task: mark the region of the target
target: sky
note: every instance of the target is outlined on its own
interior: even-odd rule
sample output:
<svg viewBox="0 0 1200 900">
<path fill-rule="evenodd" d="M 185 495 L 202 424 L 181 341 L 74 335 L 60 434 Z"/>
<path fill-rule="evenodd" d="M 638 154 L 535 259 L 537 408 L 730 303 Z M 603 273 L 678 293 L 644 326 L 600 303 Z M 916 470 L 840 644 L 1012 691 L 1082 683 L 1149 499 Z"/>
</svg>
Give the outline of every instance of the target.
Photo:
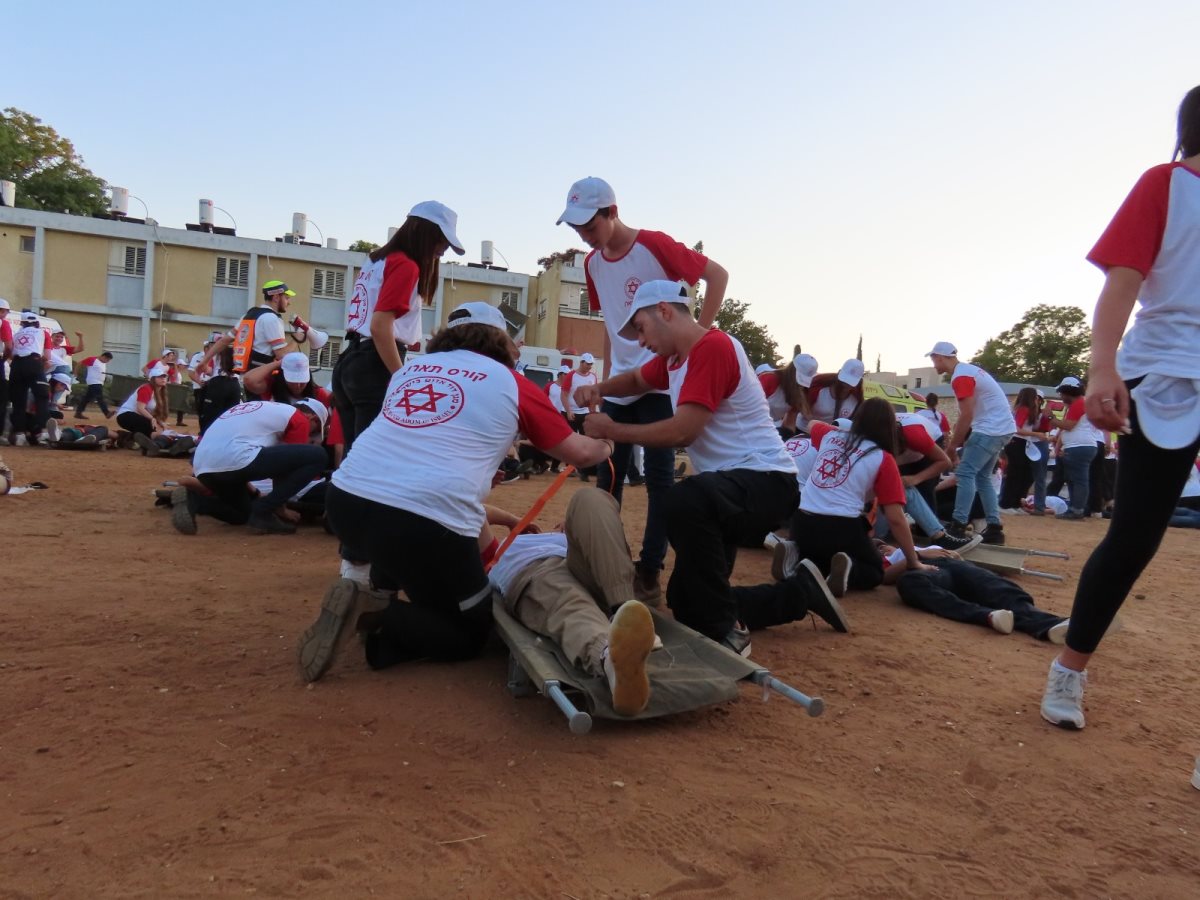
<svg viewBox="0 0 1200 900">
<path fill-rule="evenodd" d="M 1199 80 L 1200 3 L 1190 0 L 1010 2 L 680 2 L 380 4 L 250 2 L 96 4 L 66 0 L 55 7 L 53 27 L 37 4 L 10 5 L 4 14 L 5 49 L 0 104 L 29 111 L 70 139 L 94 173 L 138 197 L 164 227 L 197 221 L 197 200 L 209 197 L 235 221 L 239 235 L 269 239 L 289 231 L 293 211 L 309 215 L 309 236 L 382 242 L 416 202 L 435 198 L 456 209 L 467 260 L 478 261 L 481 240 L 491 240 L 513 270 L 537 273 L 536 258 L 580 244 L 574 232 L 554 225 L 574 179 L 596 174 L 614 185 L 622 221 L 696 243 L 731 273 L 727 295 L 750 303 L 749 317 L 767 326 L 784 355 L 798 343 L 829 371 L 854 354 L 860 333 L 868 369 L 907 371 L 937 340 L 950 340 L 968 357 L 1039 302 L 1092 309 L 1103 279 L 1084 257 L 1142 170 L 1171 158 L 1177 103 Z"/>
</svg>

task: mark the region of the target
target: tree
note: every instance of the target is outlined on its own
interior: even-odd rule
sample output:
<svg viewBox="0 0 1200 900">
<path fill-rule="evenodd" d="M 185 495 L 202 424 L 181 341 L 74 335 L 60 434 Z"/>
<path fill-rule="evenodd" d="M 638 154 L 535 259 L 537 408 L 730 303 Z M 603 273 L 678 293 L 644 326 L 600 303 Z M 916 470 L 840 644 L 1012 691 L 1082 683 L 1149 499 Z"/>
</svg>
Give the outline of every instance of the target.
<svg viewBox="0 0 1200 900">
<path fill-rule="evenodd" d="M 750 303 L 726 297 L 716 316 L 715 323 L 716 327 L 736 338 L 743 346 L 753 367 L 765 363 L 775 366 L 778 356 L 777 343 L 771 338 L 766 328 L 747 318 Z M 699 317 L 700 305 L 698 302 L 693 313 Z"/>
<path fill-rule="evenodd" d="M 861 363 L 863 359 L 862 354 L 862 336 L 860 332 L 856 353 L 856 359 Z"/>
<path fill-rule="evenodd" d="M 349 245 L 348 250 L 353 252 L 370 253 L 381 245 L 370 241 L 359 239 Z"/>
<path fill-rule="evenodd" d="M 9 106 L 0 115 L 0 178 L 14 182 L 17 190 L 16 205 L 25 208 L 85 215 L 105 212 L 109 206 L 105 197 L 106 183 L 87 168 L 69 140 L 31 114 Z"/>
<path fill-rule="evenodd" d="M 992 373 L 998 380 L 1043 385 L 1056 385 L 1067 375 L 1082 376 L 1088 365 L 1091 334 L 1084 311 L 1078 307 L 1041 304 L 1030 309 L 1013 327 L 990 339 L 971 361 Z"/>
<path fill-rule="evenodd" d="M 555 262 L 561 261 L 565 265 L 574 265 L 574 259 L 577 254 L 582 254 L 586 255 L 586 251 L 572 247 L 560 252 L 553 253 L 545 257 L 540 258 L 536 261 L 542 271 L 547 271 L 552 268 Z"/>
</svg>

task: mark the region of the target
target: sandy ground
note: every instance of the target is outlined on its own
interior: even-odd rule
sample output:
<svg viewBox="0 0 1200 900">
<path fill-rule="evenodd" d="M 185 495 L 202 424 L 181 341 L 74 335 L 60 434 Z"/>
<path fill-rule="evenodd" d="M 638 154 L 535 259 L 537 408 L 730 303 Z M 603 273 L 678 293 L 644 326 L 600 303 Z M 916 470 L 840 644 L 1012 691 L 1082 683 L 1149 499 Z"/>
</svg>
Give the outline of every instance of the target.
<svg viewBox="0 0 1200 900">
<path fill-rule="evenodd" d="M 1194 662 L 1200 629 L 1196 612 L 1197 531 L 1172 532 L 1093 670 L 1086 732 L 1069 734 L 1043 724 L 1036 709 L 1052 648 L 1021 635 L 1006 636 L 907 610 L 887 588 L 847 600 L 855 634 L 844 636 L 807 621 L 754 636 L 755 658 L 829 705 L 816 720 L 779 698 L 764 704 L 749 686 L 735 703 L 650 724 L 599 722 L 589 737 L 574 737 L 549 700 L 507 696 L 503 652 L 458 666 L 419 664 L 372 674 L 358 658 L 341 658 L 324 681 L 307 689 L 297 674 L 294 647 L 336 565 L 333 539 L 313 528 L 293 537 L 258 537 L 203 519 L 197 537 L 178 535 L 150 492 L 186 465 L 127 452 L 85 453 L 5 449 L 20 483 L 42 479 L 51 490 L 0 499 L 4 624 L 0 639 L 0 897 L 108 897 L 305 896 L 617 898 L 674 897 L 1196 897 L 1200 892 L 1200 794 L 1187 783 L 1200 745 Z M 1068 551 L 1074 559 L 1041 564 L 1068 577 L 1064 585 L 1025 579 L 1043 607 L 1066 613 L 1079 567 L 1105 523 L 1009 519 L 1010 543 Z M 549 482 L 536 479 L 496 489 L 499 503 L 522 511 Z M 767 553 L 746 550 L 739 559 L 736 580 L 749 584 L 769 577 Z M 645 494 L 631 488 L 624 515 L 631 537 L 639 537 Z M 577 482 L 552 501 L 540 521 L 553 524 Z"/>
</svg>

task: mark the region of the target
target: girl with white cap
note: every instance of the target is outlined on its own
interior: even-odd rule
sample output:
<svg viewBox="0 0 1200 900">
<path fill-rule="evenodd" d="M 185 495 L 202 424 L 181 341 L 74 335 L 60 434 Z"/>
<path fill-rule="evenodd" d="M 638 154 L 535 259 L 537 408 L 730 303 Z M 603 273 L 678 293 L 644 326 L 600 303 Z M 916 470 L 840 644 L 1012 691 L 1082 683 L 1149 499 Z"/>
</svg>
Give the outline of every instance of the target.
<svg viewBox="0 0 1200 900">
<path fill-rule="evenodd" d="M 770 415 L 785 440 L 795 435 L 811 419 L 812 409 L 807 393 L 817 373 L 818 363 L 813 356 L 799 352 L 798 348 L 795 357 L 781 368 L 769 368 L 767 372 L 759 373 L 759 381 L 767 398 Z"/>
<path fill-rule="evenodd" d="M 1185 96 L 1178 111 L 1176 147 L 1172 162 L 1153 167 L 1143 174 L 1087 258 L 1105 272 L 1105 282 L 1097 303 L 1091 341 L 1091 360 L 1085 402 L 1087 418 L 1102 430 L 1119 431 L 1119 459 L 1113 513 L 1109 531 L 1081 571 L 1064 650 L 1051 666 L 1040 714 L 1050 723 L 1074 729 L 1084 728 L 1083 701 L 1087 664 L 1140 574 L 1154 557 L 1200 447 L 1200 89 L 1197 85 Z M 1135 303 L 1142 304 L 1132 328 L 1122 337 Z"/>
<path fill-rule="evenodd" d="M 864 371 L 864 365 L 860 360 L 851 359 L 844 362 L 838 373 L 815 375 L 809 390 L 812 411 L 811 420 L 831 423 L 837 418 L 852 419 L 863 398 L 862 382 Z"/>
<path fill-rule="evenodd" d="M 591 466 L 610 457 L 613 442 L 577 435 L 535 384 L 513 370 L 518 353 L 499 310 L 483 301 L 460 305 L 449 317 L 448 325 L 430 340 L 426 353 L 398 370 L 390 379 L 382 411 L 360 436 L 334 476 L 326 497 L 327 518 L 342 543 L 343 558 L 369 561 L 371 590 L 361 589 L 351 578 L 340 578 L 328 588 L 317 619 L 300 640 L 299 661 L 305 680 L 315 681 L 326 671 L 345 635 L 357 629 L 361 612 L 376 612 L 370 625 L 365 622 L 367 661 L 374 669 L 415 658 L 464 659 L 478 654 L 491 627 L 491 593 L 477 543 L 486 518 L 483 503 L 498 467 L 520 431 L 539 448 L 576 466 Z M 394 593 L 402 586 L 408 602 L 399 602 Z"/>
<path fill-rule="evenodd" d="M 148 381 L 133 392 L 118 408 L 116 418 L 118 426 L 133 435 L 133 441 L 148 454 L 157 455 L 160 448 L 152 439 L 166 427 L 164 420 L 165 409 L 159 402 L 169 376 L 167 367 L 157 362 L 146 371 Z"/>
<path fill-rule="evenodd" d="M 380 412 L 390 378 L 404 363 L 407 346 L 422 341 L 422 306 L 433 301 L 439 278 L 439 258 L 449 249 L 462 256 L 465 250 L 456 233 L 457 213 L 437 201 L 425 201 L 414 206 L 402 226 L 380 247 L 372 251 L 355 284 L 353 295 L 347 306 L 346 337 L 348 348 L 341 353 L 332 375 L 332 386 L 349 450 L 356 437 L 366 429 Z"/>
</svg>

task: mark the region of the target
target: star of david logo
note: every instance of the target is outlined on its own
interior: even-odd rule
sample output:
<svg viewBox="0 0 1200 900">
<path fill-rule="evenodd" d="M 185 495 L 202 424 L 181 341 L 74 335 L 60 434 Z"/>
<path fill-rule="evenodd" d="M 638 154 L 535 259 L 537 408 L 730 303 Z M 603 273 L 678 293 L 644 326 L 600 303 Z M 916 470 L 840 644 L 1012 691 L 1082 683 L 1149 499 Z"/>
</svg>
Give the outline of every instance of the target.
<svg viewBox="0 0 1200 900">
<path fill-rule="evenodd" d="M 408 417 L 420 412 L 437 413 L 437 401 L 446 397 L 447 393 L 436 391 L 432 384 L 427 384 L 422 387 L 414 389 L 408 388 L 404 389 L 402 397 L 397 400 L 396 406 L 404 410 Z M 424 397 L 418 402 L 413 401 Z"/>
<path fill-rule="evenodd" d="M 575 193 L 570 196 L 569 201 L 571 203 L 577 203 L 581 196 L 577 193 Z"/>
<path fill-rule="evenodd" d="M 835 458 L 827 458 L 822 460 L 818 467 L 819 474 L 823 479 L 830 480 L 836 479 L 840 473 L 842 468 L 842 463 Z"/>
<path fill-rule="evenodd" d="M 636 293 L 637 289 L 641 286 L 642 282 L 638 277 L 630 277 L 625 283 L 625 291 L 629 300 L 633 299 Z"/>
</svg>

